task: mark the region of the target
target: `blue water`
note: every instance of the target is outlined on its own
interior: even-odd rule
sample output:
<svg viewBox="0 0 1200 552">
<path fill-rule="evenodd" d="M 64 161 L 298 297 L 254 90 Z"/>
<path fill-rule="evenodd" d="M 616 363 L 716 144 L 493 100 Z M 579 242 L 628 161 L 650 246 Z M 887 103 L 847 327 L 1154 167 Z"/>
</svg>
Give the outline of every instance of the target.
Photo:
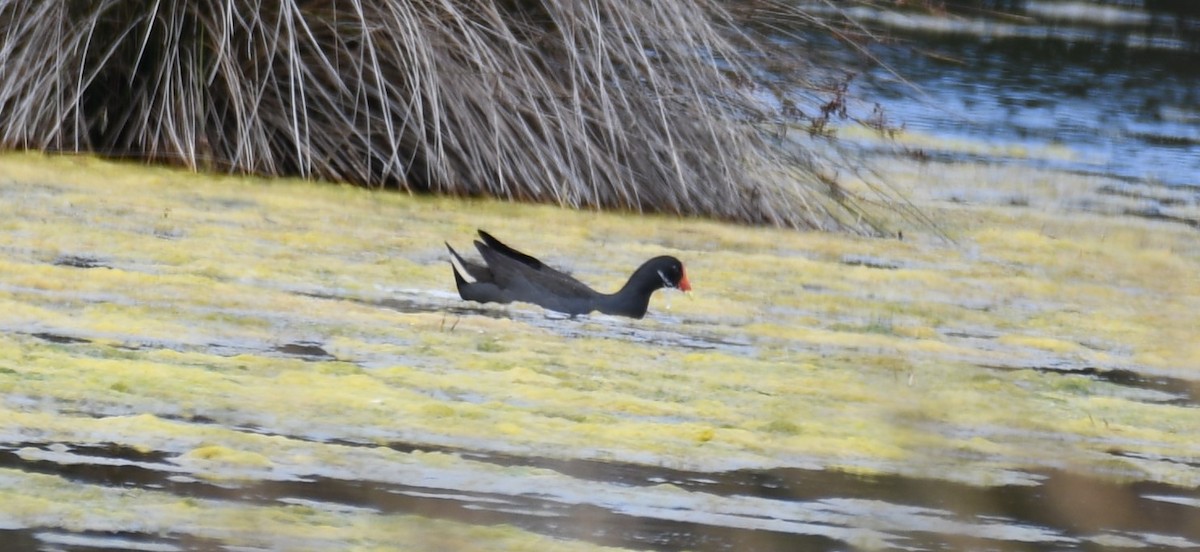
<svg viewBox="0 0 1200 552">
<path fill-rule="evenodd" d="M 893 119 L 910 129 L 942 136 L 1021 144 L 1033 151 L 1049 146 L 1064 147 L 1074 153 L 1064 168 L 1174 186 L 1200 186 L 1200 60 L 1182 52 L 1138 51 L 1092 43 L 1032 42 L 1022 39 L 1006 40 L 1004 44 L 964 39 L 923 45 L 959 62 L 945 61 L 942 57 L 908 55 L 902 47 L 875 47 L 874 52 L 910 82 L 917 90 L 881 68 L 872 69 L 856 83 L 862 97 L 878 98 Z"/>
<path fill-rule="evenodd" d="M 1128 2 L 1011 2 L 1004 3 L 1009 12 L 1003 16 L 981 10 L 996 2 L 962 3 L 973 5 L 948 16 L 861 11 L 854 12 L 885 38 L 867 47 L 882 65 L 867 68 L 851 82 L 851 93 L 884 106 L 890 123 L 937 136 L 1025 146 L 1036 159 L 1040 150 L 1050 147 L 1071 152 L 1065 160 L 1059 154 L 1043 161 L 1059 168 L 1169 186 L 1200 189 L 1200 17 L 1181 17 Z"/>
</svg>

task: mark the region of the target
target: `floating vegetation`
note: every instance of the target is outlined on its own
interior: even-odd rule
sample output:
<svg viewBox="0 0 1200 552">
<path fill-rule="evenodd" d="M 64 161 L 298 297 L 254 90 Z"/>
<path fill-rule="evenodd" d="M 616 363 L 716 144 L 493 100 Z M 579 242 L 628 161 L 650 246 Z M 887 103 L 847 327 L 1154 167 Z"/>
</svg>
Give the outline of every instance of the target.
<svg viewBox="0 0 1200 552">
<path fill-rule="evenodd" d="M 814 549 L 1085 548 L 1092 543 L 1193 547 L 1200 543 L 1197 381 L 1200 249 L 1192 229 L 1134 218 L 928 201 L 957 242 L 914 230 L 898 241 L 661 218 L 589 214 L 550 207 L 373 192 L 356 187 L 197 174 L 72 157 L 0 155 L 0 494 L 0 538 L 22 548 L 385 548 L 399 542 L 449 549 L 597 550 L 601 547 L 794 550 L 797 542 Z M 638 322 L 601 316 L 553 317 L 533 306 L 466 308 L 455 292 L 443 241 L 479 226 L 526 238 L 549 261 L 605 288 L 620 285 L 630 264 L 663 252 L 687 261 L 694 298 L 655 296 L 651 315 Z M 64 255 L 103 260 L 107 268 L 83 268 L 54 262 Z M 177 240 L 158 236 L 167 212 Z"/>
</svg>

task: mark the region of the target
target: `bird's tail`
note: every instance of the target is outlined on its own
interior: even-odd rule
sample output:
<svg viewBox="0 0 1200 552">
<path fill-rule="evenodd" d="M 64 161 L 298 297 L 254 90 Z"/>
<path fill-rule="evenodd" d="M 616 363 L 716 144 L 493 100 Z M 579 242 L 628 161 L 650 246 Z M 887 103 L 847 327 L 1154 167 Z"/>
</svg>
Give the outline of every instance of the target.
<svg viewBox="0 0 1200 552">
<path fill-rule="evenodd" d="M 450 262 L 455 279 L 457 289 L 461 297 L 463 297 L 464 288 L 468 283 L 461 274 L 453 260 L 457 260 L 459 264 L 465 266 L 466 262 L 449 244 L 444 242 L 446 246 L 453 258 Z"/>
<path fill-rule="evenodd" d="M 449 252 L 455 260 L 457 260 L 460 265 L 465 264 L 465 260 L 447 243 L 449 242 L 444 242 Z"/>
</svg>

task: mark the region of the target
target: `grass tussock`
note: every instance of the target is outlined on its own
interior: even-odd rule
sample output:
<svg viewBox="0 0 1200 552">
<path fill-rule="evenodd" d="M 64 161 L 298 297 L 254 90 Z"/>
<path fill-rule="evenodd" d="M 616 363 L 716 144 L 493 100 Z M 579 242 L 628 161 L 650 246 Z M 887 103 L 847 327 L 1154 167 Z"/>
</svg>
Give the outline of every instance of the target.
<svg viewBox="0 0 1200 552">
<path fill-rule="evenodd" d="M 814 154 L 790 150 L 762 130 L 785 112 L 829 115 L 817 102 L 842 100 L 818 93 L 766 100 L 760 68 L 748 65 L 744 53 L 762 51 L 736 23 L 786 9 L 770 1 L 741 6 L 738 20 L 719 2 L 704 0 L 615 1 L 297 0 L 264 3 L 241 0 L 0 2 L 0 142 L 4 147 L 97 153 L 264 175 L 290 175 L 458 195 L 488 195 L 567 206 L 665 212 L 792 227 L 865 229 L 864 219 Z M 778 52 L 762 58 L 778 64 Z"/>
</svg>

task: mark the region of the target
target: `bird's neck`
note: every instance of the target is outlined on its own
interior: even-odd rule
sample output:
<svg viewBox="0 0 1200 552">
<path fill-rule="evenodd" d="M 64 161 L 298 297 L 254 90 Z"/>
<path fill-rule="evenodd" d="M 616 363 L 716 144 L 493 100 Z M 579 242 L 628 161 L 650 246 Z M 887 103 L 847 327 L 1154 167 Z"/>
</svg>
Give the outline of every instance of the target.
<svg viewBox="0 0 1200 552">
<path fill-rule="evenodd" d="M 634 273 L 620 290 L 612 294 L 601 294 L 597 301 L 597 310 L 606 314 L 627 316 L 635 318 L 643 318 L 647 311 L 650 297 L 654 291 L 665 287 L 666 282 L 663 276 L 647 265 L 643 265 Z"/>
<path fill-rule="evenodd" d="M 624 316 L 640 319 L 644 317 L 648 309 L 650 293 L 638 294 L 632 293 L 627 286 L 617 293 L 601 295 L 596 302 L 596 310 L 604 314 Z"/>
</svg>

